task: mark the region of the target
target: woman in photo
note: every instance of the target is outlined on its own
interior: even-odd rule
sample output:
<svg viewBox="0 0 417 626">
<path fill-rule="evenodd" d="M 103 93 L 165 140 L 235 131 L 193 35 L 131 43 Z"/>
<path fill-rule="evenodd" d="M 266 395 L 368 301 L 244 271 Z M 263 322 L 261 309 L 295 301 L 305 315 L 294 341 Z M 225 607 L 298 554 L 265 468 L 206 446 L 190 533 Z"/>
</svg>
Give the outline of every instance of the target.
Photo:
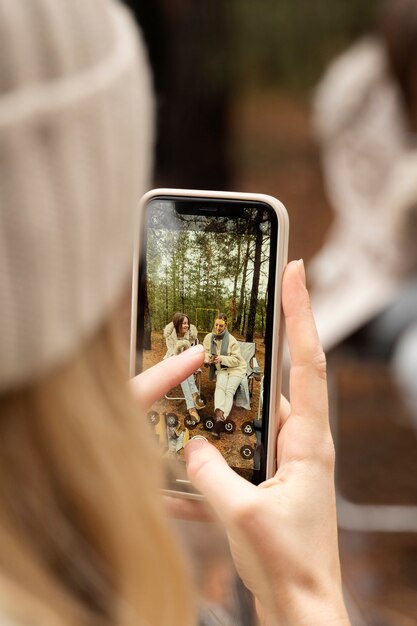
<svg viewBox="0 0 417 626">
<path fill-rule="evenodd" d="M 215 411 L 214 415 L 215 421 L 214 433 L 220 438 L 221 430 L 231 411 L 234 395 L 246 373 L 246 362 L 242 356 L 238 342 L 229 332 L 227 328 L 227 316 L 221 312 L 215 319 L 212 333 L 207 334 L 203 343 L 205 351 L 205 363 L 209 365 L 209 374 L 210 380 L 216 380 L 214 399 Z"/>
<path fill-rule="evenodd" d="M 196 327 L 190 323 L 189 317 L 185 314 L 177 311 L 173 316 L 172 320 L 165 328 L 163 333 L 166 343 L 167 351 L 163 359 L 179 354 L 192 346 L 197 345 L 198 341 L 198 336 Z M 195 382 L 194 374 L 191 374 L 187 379 L 180 383 L 185 399 L 188 412 L 196 424 L 200 422 L 199 410 L 204 408 L 205 404 L 200 395 Z"/>
</svg>

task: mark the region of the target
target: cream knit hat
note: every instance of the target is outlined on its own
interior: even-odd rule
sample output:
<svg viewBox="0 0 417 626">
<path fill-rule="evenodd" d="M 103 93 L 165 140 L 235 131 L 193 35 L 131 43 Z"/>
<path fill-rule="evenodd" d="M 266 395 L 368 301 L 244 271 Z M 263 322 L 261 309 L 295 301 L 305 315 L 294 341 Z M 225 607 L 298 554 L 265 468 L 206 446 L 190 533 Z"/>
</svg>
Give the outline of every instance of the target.
<svg viewBox="0 0 417 626">
<path fill-rule="evenodd" d="M 129 275 L 134 223 L 134 208 L 148 181 L 153 127 L 150 79 L 145 53 L 137 32 L 126 10 L 112 0 L 0 0 L 0 392 L 27 383 L 67 357 L 99 326 L 114 303 Z"/>
</svg>

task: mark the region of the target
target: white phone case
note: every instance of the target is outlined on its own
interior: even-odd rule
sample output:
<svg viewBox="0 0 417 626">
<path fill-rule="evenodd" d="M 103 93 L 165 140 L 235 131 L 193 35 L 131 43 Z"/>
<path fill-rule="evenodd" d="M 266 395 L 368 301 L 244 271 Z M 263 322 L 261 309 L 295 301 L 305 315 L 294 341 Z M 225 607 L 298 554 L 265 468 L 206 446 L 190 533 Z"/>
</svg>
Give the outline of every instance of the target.
<svg viewBox="0 0 417 626">
<path fill-rule="evenodd" d="M 218 200 L 242 200 L 266 203 L 274 209 L 278 220 L 277 260 L 276 261 L 274 314 L 273 325 L 271 371 L 271 389 L 268 422 L 268 444 L 266 452 L 266 479 L 272 477 L 276 471 L 277 438 L 279 426 L 279 410 L 281 394 L 281 379 L 284 324 L 281 303 L 281 296 L 282 274 L 287 262 L 289 227 L 288 215 L 285 206 L 278 200 L 271 196 L 262 194 L 162 188 L 149 191 L 141 198 L 138 207 L 135 235 L 132 280 L 131 332 L 130 349 L 130 377 L 135 376 L 136 344 L 138 281 L 138 269 L 141 251 L 140 246 L 144 227 L 145 207 L 153 198 L 173 197 L 206 198 Z M 179 496 L 193 499 L 201 497 L 197 494 L 180 491 L 169 491 L 169 493 Z"/>
</svg>

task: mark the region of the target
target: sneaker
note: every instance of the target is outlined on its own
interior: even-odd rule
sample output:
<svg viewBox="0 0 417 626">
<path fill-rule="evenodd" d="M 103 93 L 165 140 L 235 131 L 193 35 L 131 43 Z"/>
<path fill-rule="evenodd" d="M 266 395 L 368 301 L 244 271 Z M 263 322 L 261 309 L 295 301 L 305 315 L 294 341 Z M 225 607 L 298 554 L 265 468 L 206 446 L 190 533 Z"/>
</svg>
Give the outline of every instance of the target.
<svg viewBox="0 0 417 626">
<path fill-rule="evenodd" d="M 196 409 L 194 408 L 190 408 L 188 411 L 189 414 L 197 424 L 198 423 L 200 422 L 200 417 Z"/>
<path fill-rule="evenodd" d="M 205 403 L 198 392 L 196 392 L 192 394 L 192 395 L 195 407 L 198 410 L 205 408 Z"/>
</svg>

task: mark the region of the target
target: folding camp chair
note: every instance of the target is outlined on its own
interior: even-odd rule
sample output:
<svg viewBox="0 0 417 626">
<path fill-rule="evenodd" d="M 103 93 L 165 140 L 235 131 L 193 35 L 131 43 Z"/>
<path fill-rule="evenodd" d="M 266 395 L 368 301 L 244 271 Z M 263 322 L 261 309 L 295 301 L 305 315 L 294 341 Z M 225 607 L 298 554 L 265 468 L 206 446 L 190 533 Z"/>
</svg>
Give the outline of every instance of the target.
<svg viewBox="0 0 417 626">
<path fill-rule="evenodd" d="M 238 341 L 241 353 L 246 362 L 247 366 L 246 376 L 242 381 L 236 392 L 235 401 L 236 406 L 242 407 L 249 410 L 250 408 L 250 402 L 253 391 L 253 384 L 254 380 L 260 380 L 261 374 L 259 365 L 255 355 L 256 351 L 256 346 L 255 342 L 244 342 Z"/>
</svg>

